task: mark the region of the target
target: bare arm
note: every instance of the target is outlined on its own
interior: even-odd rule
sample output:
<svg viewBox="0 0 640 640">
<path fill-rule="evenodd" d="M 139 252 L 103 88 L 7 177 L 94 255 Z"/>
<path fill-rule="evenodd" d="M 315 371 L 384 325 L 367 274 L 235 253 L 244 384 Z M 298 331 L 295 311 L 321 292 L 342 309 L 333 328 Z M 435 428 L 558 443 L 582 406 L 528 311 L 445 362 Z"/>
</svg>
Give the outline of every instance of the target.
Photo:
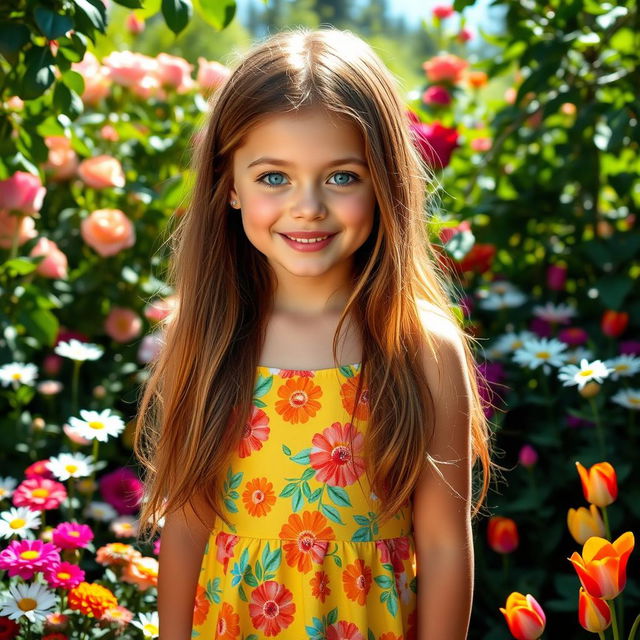
<svg viewBox="0 0 640 640">
<path fill-rule="evenodd" d="M 202 524 L 191 507 L 187 504 L 183 508 L 165 516 L 165 522 L 162 530 L 159 559 L 158 588 L 158 609 L 160 625 L 159 640 L 191 640 L 191 634 L 196 588 L 205 546 L 211 530 Z M 206 508 L 202 500 L 195 499 L 194 503 L 197 507 L 201 517 L 208 523 Z"/>
<path fill-rule="evenodd" d="M 463 346 L 449 320 L 429 313 L 426 325 L 435 337 L 438 354 L 438 362 L 425 350 L 425 370 L 435 406 L 434 429 L 429 451 L 437 468 L 430 464 L 426 465 L 413 494 L 413 512 L 416 555 L 418 623 L 417 640 L 466 640 L 473 598 L 474 565 L 473 542 L 470 512 L 471 484 L 471 427 L 469 413 L 470 390 Z"/>
</svg>

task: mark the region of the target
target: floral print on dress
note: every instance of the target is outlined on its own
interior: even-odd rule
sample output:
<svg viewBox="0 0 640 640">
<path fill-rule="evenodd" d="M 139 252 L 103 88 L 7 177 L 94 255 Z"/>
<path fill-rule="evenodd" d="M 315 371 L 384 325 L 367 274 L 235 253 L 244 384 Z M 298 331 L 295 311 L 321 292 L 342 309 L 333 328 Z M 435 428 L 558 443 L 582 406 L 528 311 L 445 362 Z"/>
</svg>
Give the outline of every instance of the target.
<svg viewBox="0 0 640 640">
<path fill-rule="evenodd" d="M 355 397 L 360 377 L 359 364 L 335 368 L 302 371 L 257 367 L 251 411 L 240 443 L 230 457 L 221 488 L 222 504 L 230 524 L 216 521 L 204 551 L 194 603 L 192 638 L 211 640 L 415 640 L 417 619 L 416 600 L 415 549 L 410 502 L 384 523 L 378 521 L 378 500 L 368 484 L 363 454 L 369 414 L 368 394 L 365 387 L 356 406 Z"/>
</svg>

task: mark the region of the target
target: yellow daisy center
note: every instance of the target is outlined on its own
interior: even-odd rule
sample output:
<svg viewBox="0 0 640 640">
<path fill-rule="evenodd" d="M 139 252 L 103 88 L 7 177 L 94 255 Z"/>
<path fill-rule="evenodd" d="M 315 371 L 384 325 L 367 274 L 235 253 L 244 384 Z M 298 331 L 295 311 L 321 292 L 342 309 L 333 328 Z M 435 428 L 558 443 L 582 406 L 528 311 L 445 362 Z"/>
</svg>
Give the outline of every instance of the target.
<svg viewBox="0 0 640 640">
<path fill-rule="evenodd" d="M 49 496 L 49 490 L 45 488 L 41 488 L 37 489 L 32 490 L 32 496 L 38 498 L 44 498 L 48 496 Z"/>
<path fill-rule="evenodd" d="M 591 376 L 593 374 L 593 370 L 591 369 L 587 369 L 579 372 L 579 375 L 585 377 Z"/>
<path fill-rule="evenodd" d="M 15 518 L 9 522 L 9 526 L 13 529 L 19 529 L 23 527 L 26 523 L 25 519 L 19 518 Z"/>
<path fill-rule="evenodd" d="M 541 359 L 547 359 L 550 357 L 550 353 L 547 351 L 543 351 L 536 353 L 536 356 Z"/>
<path fill-rule="evenodd" d="M 39 557 L 40 553 L 36 550 L 27 550 L 20 553 L 20 557 L 23 559 L 27 560 L 31 560 Z"/>
<path fill-rule="evenodd" d="M 159 633 L 158 627 L 152 623 L 148 623 L 144 625 L 143 630 L 148 633 L 156 635 Z"/>
<path fill-rule="evenodd" d="M 74 464 L 67 464 L 65 467 L 65 468 L 69 473 L 73 473 L 77 471 L 78 470 L 78 466 Z"/>
<path fill-rule="evenodd" d="M 105 426 L 103 422 L 96 421 L 92 421 L 88 423 L 88 426 L 92 429 L 97 430 L 101 430 L 105 428 Z"/>
<path fill-rule="evenodd" d="M 58 574 L 57 572 L 57 577 L 63 580 L 67 580 L 71 578 L 71 574 L 67 572 L 59 572 Z"/>
<path fill-rule="evenodd" d="M 37 607 L 37 602 L 35 599 L 26 597 L 28 598 L 23 598 L 18 601 L 18 606 L 20 610 L 25 611 L 31 611 Z"/>
</svg>

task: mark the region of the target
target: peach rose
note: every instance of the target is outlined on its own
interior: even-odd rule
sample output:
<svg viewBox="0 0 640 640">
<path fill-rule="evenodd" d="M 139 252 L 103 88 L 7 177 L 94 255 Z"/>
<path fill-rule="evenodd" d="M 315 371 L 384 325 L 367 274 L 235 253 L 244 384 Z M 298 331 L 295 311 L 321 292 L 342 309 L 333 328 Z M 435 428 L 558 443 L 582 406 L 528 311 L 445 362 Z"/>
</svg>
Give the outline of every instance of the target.
<svg viewBox="0 0 640 640">
<path fill-rule="evenodd" d="M 167 85 L 176 89 L 180 93 L 184 93 L 191 89 L 195 84 L 191 76 L 193 65 L 183 58 L 164 53 L 160 53 L 156 58 L 157 64 L 157 69 L 156 74 L 159 79 L 161 85 Z"/>
<path fill-rule="evenodd" d="M 110 187 L 123 187 L 125 183 L 125 176 L 120 162 L 116 158 L 104 154 L 81 161 L 77 172 L 79 176 L 88 186 L 96 189 L 100 189 Z"/>
<path fill-rule="evenodd" d="M 81 234 L 85 242 L 103 257 L 111 256 L 126 248 L 133 246 L 135 242 L 135 230 L 132 223 L 120 209 L 100 209 L 93 212 L 81 222 Z"/>
<path fill-rule="evenodd" d="M 488 76 L 486 72 L 478 70 L 472 70 L 467 72 L 466 80 L 470 87 L 477 89 L 484 87 L 488 82 Z"/>
<path fill-rule="evenodd" d="M 67 272 L 68 262 L 65 254 L 60 250 L 55 242 L 44 237 L 40 237 L 37 243 L 31 250 L 29 255 L 33 257 L 38 256 L 45 256 L 43 261 L 37 267 L 36 272 L 46 278 L 54 279 L 67 278 Z"/>
<path fill-rule="evenodd" d="M 426 74 L 429 81 L 433 83 L 440 83 L 442 82 L 455 83 L 461 80 L 463 72 L 467 68 L 469 63 L 467 61 L 452 54 L 442 54 L 424 62 L 422 66 Z"/>
<path fill-rule="evenodd" d="M 150 557 L 144 557 L 140 558 L 135 558 L 127 565 L 124 568 L 121 575 L 121 580 L 136 585 L 140 591 L 145 591 L 150 587 L 156 587 L 158 575 L 158 560 Z"/>
<path fill-rule="evenodd" d="M 145 21 L 135 15 L 136 14 L 132 12 L 128 14 L 126 21 L 126 27 L 129 32 L 135 35 L 140 34 L 145 28 Z"/>
<path fill-rule="evenodd" d="M 203 57 L 198 57 L 198 63 L 197 82 L 201 89 L 212 90 L 220 86 L 229 76 L 231 72 L 229 68 L 216 61 L 208 61 Z"/>
<path fill-rule="evenodd" d="M 12 245 L 12 239 L 17 228 L 18 244 L 19 247 L 29 240 L 35 238 L 38 234 L 35 228 L 35 223 L 34 219 L 28 216 L 18 216 L 10 214 L 7 210 L 0 209 L 0 247 L 6 249 L 10 249 Z"/>
<path fill-rule="evenodd" d="M 491 148 L 492 144 L 491 138 L 487 137 L 479 137 L 471 140 L 470 144 L 471 148 L 475 151 L 482 152 L 487 151 Z"/>
<path fill-rule="evenodd" d="M 69 179 L 75 175 L 78 165 L 78 158 L 76 153 L 71 146 L 71 140 L 64 136 L 46 136 L 45 143 L 49 150 L 47 162 L 44 165 L 44 169 L 50 171 L 50 178 L 55 181 L 61 181 Z"/>
<path fill-rule="evenodd" d="M 107 69 L 110 78 L 119 85 L 132 88 L 140 84 L 145 77 L 156 75 L 158 64 L 154 58 L 139 53 L 135 53 L 128 51 L 115 51 L 103 59 L 103 64 Z"/>
<path fill-rule="evenodd" d="M 85 85 L 83 93 L 81 97 L 85 105 L 95 106 L 98 102 L 110 93 L 111 82 L 107 68 L 102 66 L 95 56 L 89 51 L 87 51 L 82 61 L 76 63 L 72 63 L 72 69 L 82 75 L 84 80 Z"/>
<path fill-rule="evenodd" d="M 108 124 L 103 126 L 100 130 L 100 137 L 105 140 L 112 142 L 117 142 L 119 139 L 119 135 L 117 131 L 111 124 Z"/>
<path fill-rule="evenodd" d="M 19 211 L 25 214 L 32 214 L 38 212 L 42 206 L 43 200 L 46 193 L 46 189 L 42 184 L 39 176 L 29 173 L 21 171 L 17 171 L 9 178 L 4 180 L 0 180 L 0 209 L 14 210 Z"/>
<path fill-rule="evenodd" d="M 142 330 L 142 321 L 139 315 L 130 309 L 118 307 L 113 307 L 109 313 L 105 321 L 104 326 L 106 333 L 115 341 L 121 343 L 127 343 L 139 336 Z"/>
</svg>

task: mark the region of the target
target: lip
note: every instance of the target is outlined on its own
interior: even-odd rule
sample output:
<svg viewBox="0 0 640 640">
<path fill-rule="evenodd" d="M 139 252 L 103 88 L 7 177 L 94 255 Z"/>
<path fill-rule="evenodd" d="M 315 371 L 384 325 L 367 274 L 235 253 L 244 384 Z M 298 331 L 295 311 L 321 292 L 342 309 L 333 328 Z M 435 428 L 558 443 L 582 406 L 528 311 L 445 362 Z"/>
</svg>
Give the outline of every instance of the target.
<svg viewBox="0 0 640 640">
<path fill-rule="evenodd" d="M 336 234 L 321 234 L 318 232 L 312 232 L 311 235 L 303 235 L 305 236 L 298 235 L 303 232 L 297 232 L 296 237 L 305 239 L 311 237 L 311 238 L 320 237 L 324 235 L 328 236 L 324 240 L 311 243 L 305 242 L 300 242 L 292 239 L 283 234 L 279 234 L 285 243 L 293 249 L 300 252 L 313 252 L 322 250 L 329 245 Z"/>
</svg>

